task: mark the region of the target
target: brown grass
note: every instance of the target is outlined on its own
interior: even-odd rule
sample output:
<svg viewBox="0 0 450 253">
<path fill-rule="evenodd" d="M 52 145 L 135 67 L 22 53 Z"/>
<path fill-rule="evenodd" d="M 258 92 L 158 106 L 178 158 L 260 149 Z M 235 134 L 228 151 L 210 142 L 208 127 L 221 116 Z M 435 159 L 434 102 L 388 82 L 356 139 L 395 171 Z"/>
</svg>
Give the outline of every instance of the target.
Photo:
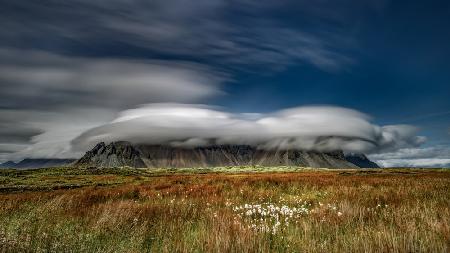
<svg viewBox="0 0 450 253">
<path fill-rule="evenodd" d="M 196 175 L 172 175 L 142 178 L 132 176 L 119 186 L 89 186 L 76 189 L 45 191 L 33 191 L 0 194 L 0 251 L 6 252 L 221 252 L 450 252 L 450 173 L 445 171 L 413 171 L 375 170 L 373 174 L 365 171 L 307 171 L 291 173 L 206 174 Z M 241 214 L 232 208 L 248 204 L 266 204 L 292 208 L 306 206 L 309 212 L 292 218 L 288 224 L 283 223 L 278 231 L 259 231 L 252 228 L 252 224 L 272 224 L 270 219 L 260 220 L 260 216 Z M 112 180 L 115 176 L 93 175 L 91 179 Z"/>
</svg>

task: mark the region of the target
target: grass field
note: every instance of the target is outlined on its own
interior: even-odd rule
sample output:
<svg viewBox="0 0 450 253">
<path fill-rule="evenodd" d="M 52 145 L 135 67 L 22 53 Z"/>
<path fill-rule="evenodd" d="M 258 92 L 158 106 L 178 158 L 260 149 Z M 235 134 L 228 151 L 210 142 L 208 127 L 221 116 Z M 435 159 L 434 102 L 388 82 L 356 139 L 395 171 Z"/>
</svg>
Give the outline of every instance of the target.
<svg viewBox="0 0 450 253">
<path fill-rule="evenodd" d="M 318 170 L 283 167 L 267 168 L 238 167 L 232 168 L 174 170 L 170 169 L 147 170 L 131 169 L 80 169 L 60 168 L 22 171 L 0 170 L 0 251 L 5 252 L 450 252 L 450 170 Z"/>
</svg>

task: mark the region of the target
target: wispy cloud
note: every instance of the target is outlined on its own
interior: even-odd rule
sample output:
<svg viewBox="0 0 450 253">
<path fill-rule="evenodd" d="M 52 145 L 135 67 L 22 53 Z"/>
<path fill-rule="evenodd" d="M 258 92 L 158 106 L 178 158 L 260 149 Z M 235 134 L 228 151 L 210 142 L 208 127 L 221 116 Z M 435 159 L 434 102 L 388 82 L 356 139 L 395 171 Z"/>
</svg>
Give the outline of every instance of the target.
<svg viewBox="0 0 450 253">
<path fill-rule="evenodd" d="M 276 69 L 297 62 L 304 62 L 325 70 L 335 70 L 349 64 L 354 60 L 343 52 L 355 47 L 355 41 L 345 34 L 343 27 L 353 26 L 359 14 L 369 9 L 378 8 L 372 1 L 343 1 L 338 4 L 332 4 L 327 1 L 288 1 L 293 11 L 303 18 L 305 23 L 313 23 L 323 28 L 319 30 L 312 30 L 299 26 L 293 27 L 279 18 L 286 9 L 286 5 L 272 1 L 235 1 L 215 0 L 201 1 L 171 0 L 159 1 L 121 0 L 101 1 L 76 0 L 67 2 L 54 1 L 34 2 L 10 1 L 2 6 L 3 11 L 0 20 L 4 29 L 0 33 L 0 44 L 24 48 L 36 48 L 73 54 L 89 51 L 94 47 L 98 52 L 119 45 L 123 49 L 133 49 L 155 54 L 200 59 L 224 67 L 232 67 L 236 65 L 263 65 Z M 127 55 L 126 52 L 114 50 L 112 54 Z M 356 10 L 350 12 L 345 10 L 349 4 Z"/>
<path fill-rule="evenodd" d="M 1 89 L 3 97 L 0 103 L 0 108 L 48 108 L 72 106 L 77 107 L 94 105 L 98 107 L 117 108 L 124 108 L 141 103 L 164 101 L 190 102 L 220 94 L 219 85 L 223 79 L 217 73 L 206 67 L 196 64 L 173 61 L 143 61 L 120 59 L 94 59 L 62 56 L 53 54 L 33 51 L 19 51 L 2 49 L 0 53 L 0 80 L 3 84 Z"/>
</svg>

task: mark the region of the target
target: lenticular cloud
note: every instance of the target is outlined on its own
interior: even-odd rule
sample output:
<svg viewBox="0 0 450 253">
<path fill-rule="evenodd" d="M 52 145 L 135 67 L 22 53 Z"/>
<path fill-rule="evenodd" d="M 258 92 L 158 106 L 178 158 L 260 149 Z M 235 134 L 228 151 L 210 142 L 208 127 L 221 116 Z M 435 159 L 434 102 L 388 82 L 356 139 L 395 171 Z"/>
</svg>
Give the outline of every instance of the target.
<svg viewBox="0 0 450 253">
<path fill-rule="evenodd" d="M 348 152 L 376 152 L 420 145 L 424 141 L 424 137 L 416 136 L 416 127 L 405 125 L 378 126 L 370 123 L 370 117 L 355 110 L 340 107 L 326 106 L 315 106 L 297 107 L 266 114 L 245 114 L 224 112 L 217 108 L 203 105 L 171 104 L 148 104 L 136 109 L 127 110 L 120 113 L 116 119 L 107 124 L 88 130 L 72 141 L 72 145 L 75 150 L 86 150 L 101 141 L 107 142 L 123 140 L 138 144 L 159 144 L 177 146 L 192 147 L 214 145 L 234 145 L 243 144 L 255 146 L 262 149 L 295 149 L 325 151 L 342 150 Z"/>
</svg>

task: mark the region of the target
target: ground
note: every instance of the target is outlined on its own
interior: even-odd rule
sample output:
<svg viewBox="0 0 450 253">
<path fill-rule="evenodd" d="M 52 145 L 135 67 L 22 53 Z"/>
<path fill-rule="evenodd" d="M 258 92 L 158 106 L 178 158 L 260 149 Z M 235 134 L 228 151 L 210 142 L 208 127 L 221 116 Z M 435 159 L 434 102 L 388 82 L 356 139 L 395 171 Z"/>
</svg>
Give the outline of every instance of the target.
<svg viewBox="0 0 450 253">
<path fill-rule="evenodd" d="M 440 169 L 427 170 L 415 169 L 324 170 L 287 167 L 229 167 L 210 169 L 90 169 L 60 168 L 20 171 L 0 169 L 0 252 L 250 252 L 450 252 L 450 170 Z"/>
</svg>

